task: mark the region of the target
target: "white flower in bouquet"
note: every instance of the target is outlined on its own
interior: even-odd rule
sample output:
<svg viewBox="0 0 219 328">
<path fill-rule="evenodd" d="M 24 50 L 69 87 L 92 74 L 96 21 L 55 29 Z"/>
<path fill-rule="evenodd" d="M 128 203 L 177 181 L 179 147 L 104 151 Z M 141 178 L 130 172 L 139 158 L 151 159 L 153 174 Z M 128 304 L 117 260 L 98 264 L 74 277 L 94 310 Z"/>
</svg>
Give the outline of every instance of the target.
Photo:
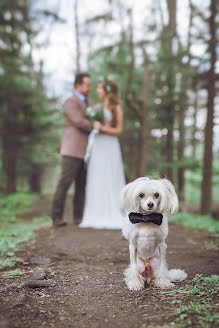
<svg viewBox="0 0 219 328">
<path fill-rule="evenodd" d="M 99 104 L 92 106 L 88 106 L 86 110 L 86 113 L 88 118 L 91 122 L 98 121 L 103 122 L 104 120 L 104 116 L 103 109 L 102 109 L 100 104 Z"/>
</svg>

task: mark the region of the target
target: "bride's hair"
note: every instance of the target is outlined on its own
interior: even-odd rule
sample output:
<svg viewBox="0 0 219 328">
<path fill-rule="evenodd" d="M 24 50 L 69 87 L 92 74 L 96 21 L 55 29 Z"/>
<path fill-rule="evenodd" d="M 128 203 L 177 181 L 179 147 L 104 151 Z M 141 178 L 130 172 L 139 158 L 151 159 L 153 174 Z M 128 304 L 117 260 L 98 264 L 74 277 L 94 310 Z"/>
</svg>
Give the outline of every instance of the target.
<svg viewBox="0 0 219 328">
<path fill-rule="evenodd" d="M 100 82 L 102 84 L 107 96 L 108 107 L 112 114 L 112 126 L 116 126 L 117 122 L 116 111 L 116 107 L 119 105 L 121 105 L 121 101 L 119 97 L 119 93 L 118 86 L 115 81 L 114 81 L 110 79 L 104 79 L 104 80 Z"/>
</svg>

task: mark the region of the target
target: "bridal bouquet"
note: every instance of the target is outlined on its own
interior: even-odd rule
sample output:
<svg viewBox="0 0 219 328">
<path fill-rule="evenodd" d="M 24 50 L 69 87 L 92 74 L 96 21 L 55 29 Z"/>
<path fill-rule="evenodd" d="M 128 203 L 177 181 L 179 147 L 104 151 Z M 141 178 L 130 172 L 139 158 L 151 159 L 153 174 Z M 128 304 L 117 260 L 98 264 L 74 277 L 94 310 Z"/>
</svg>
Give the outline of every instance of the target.
<svg viewBox="0 0 219 328">
<path fill-rule="evenodd" d="M 101 107 L 102 106 L 98 104 L 93 106 L 88 106 L 86 110 L 86 113 L 88 118 L 91 122 L 98 121 L 102 123 L 103 123 L 104 119 L 104 115 L 103 111 Z"/>
<path fill-rule="evenodd" d="M 104 122 L 104 113 L 102 108 L 100 104 L 98 104 L 96 105 L 87 107 L 86 112 L 88 118 L 91 122 L 98 121 L 102 123 Z M 93 146 L 96 134 L 100 133 L 99 132 L 97 129 L 93 129 L 89 135 L 87 149 L 86 148 L 86 153 L 84 159 L 85 164 L 87 164 L 89 160 Z"/>
</svg>

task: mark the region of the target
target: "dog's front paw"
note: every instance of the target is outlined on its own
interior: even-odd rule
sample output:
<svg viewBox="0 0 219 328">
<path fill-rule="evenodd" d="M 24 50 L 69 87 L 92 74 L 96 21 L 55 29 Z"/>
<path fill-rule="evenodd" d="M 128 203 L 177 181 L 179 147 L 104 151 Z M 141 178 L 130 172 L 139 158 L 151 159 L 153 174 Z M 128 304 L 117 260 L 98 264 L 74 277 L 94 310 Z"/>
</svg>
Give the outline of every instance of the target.
<svg viewBox="0 0 219 328">
<path fill-rule="evenodd" d="M 144 282 L 139 276 L 135 268 L 134 268 L 130 266 L 125 270 L 124 275 L 125 273 L 125 281 L 128 288 L 129 289 L 135 291 L 142 290 L 140 289 L 144 288 Z"/>
<path fill-rule="evenodd" d="M 126 280 L 126 282 L 128 289 L 134 291 L 138 291 L 144 288 L 144 283 L 141 279 L 137 278 L 139 279 L 136 278 L 136 279 L 129 281 Z"/>
<path fill-rule="evenodd" d="M 155 282 L 156 287 L 158 287 L 162 289 L 174 288 L 176 286 L 168 280 L 164 280 L 162 279 Z"/>
</svg>

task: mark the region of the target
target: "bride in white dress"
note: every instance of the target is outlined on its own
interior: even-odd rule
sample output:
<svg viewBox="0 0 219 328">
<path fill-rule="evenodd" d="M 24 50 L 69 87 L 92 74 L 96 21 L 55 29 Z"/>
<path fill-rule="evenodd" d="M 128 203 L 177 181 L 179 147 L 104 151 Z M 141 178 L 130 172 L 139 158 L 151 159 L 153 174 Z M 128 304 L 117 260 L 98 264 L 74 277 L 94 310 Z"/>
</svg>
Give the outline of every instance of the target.
<svg viewBox="0 0 219 328">
<path fill-rule="evenodd" d="M 104 80 L 99 83 L 97 89 L 98 98 L 104 102 L 104 124 L 99 124 L 99 132 L 95 137 L 90 157 L 87 168 L 87 175 L 86 192 L 84 214 L 80 227 L 86 228 L 107 229 L 121 229 L 123 219 L 119 210 L 119 195 L 121 190 L 125 185 L 125 179 L 122 158 L 118 136 L 122 133 L 123 123 L 123 113 L 120 101 L 118 95 L 118 88 L 115 82 L 110 80 Z"/>
</svg>

